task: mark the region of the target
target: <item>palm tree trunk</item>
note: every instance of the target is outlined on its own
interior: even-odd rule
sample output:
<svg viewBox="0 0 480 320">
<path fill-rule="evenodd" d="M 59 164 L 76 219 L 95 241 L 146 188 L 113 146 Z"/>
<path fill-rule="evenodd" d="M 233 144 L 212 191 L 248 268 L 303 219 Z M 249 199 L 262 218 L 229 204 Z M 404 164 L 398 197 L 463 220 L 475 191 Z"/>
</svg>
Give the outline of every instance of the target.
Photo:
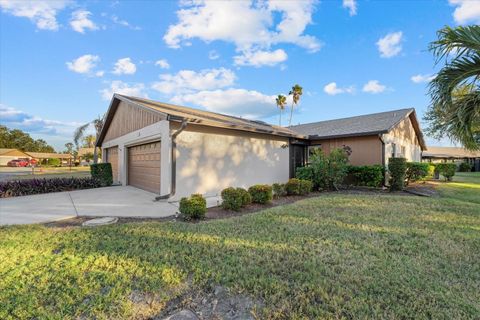
<svg viewBox="0 0 480 320">
<path fill-rule="evenodd" d="M 281 119 L 282 113 L 282 109 L 280 109 L 279 122 L 279 126 L 281 126 Z"/>
<path fill-rule="evenodd" d="M 292 100 L 291 109 L 289 121 L 289 126 L 290 128 L 291 124 L 293 113 L 293 106 L 294 104 Z"/>
</svg>

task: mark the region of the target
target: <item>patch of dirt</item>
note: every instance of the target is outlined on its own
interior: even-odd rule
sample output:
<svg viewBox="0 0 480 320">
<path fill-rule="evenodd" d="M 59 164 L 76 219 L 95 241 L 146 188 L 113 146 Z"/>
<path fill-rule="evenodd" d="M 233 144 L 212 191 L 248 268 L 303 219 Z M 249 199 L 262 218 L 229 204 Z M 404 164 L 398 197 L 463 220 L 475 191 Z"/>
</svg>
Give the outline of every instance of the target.
<svg viewBox="0 0 480 320">
<path fill-rule="evenodd" d="M 207 291 L 200 290 L 187 293 L 179 297 L 168 302 L 166 306 L 162 312 L 151 319 L 158 320 L 163 319 L 182 310 L 186 309 L 191 311 L 200 319 L 214 319 L 237 320 L 243 319 L 248 320 L 258 319 L 257 315 L 260 309 L 263 308 L 263 302 L 255 300 L 245 295 L 232 293 L 229 289 L 221 286 L 217 286 L 212 289 Z"/>
<path fill-rule="evenodd" d="M 426 182 L 410 183 L 405 189 L 406 192 L 412 194 L 420 196 L 431 197 L 439 197 L 440 195 L 438 191 L 436 189 L 437 184 L 433 182 L 427 181 Z"/>
<path fill-rule="evenodd" d="M 79 216 L 74 218 L 57 221 L 47 223 L 43 224 L 48 227 L 57 228 L 65 228 L 78 227 L 82 226 L 82 223 L 88 220 L 94 219 L 100 217 L 92 216 Z M 176 216 L 170 216 L 172 217 L 156 218 L 132 217 L 118 217 L 118 221 L 114 224 L 122 224 L 134 222 L 143 222 L 154 221 L 158 222 L 169 221 L 174 221 Z"/>
</svg>

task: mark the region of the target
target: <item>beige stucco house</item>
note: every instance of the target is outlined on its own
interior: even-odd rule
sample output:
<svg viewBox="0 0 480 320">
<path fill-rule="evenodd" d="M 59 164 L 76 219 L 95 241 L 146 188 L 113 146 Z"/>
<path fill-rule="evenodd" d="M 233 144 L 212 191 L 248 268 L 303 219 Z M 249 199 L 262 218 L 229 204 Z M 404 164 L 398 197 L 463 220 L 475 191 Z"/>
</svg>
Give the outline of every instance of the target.
<svg viewBox="0 0 480 320">
<path fill-rule="evenodd" d="M 463 162 L 469 163 L 474 171 L 480 171 L 480 151 L 472 151 L 459 147 L 439 147 L 429 146 L 427 151 L 422 153 L 422 161 L 427 162 L 435 163 L 448 162 L 459 164 Z"/>
<path fill-rule="evenodd" d="M 420 161 L 425 144 L 413 109 L 405 109 L 371 115 L 301 125 L 288 128 L 271 125 L 261 121 L 256 121 L 138 98 L 114 94 L 97 145 L 102 148 L 102 160 L 111 163 L 115 183 L 130 185 L 155 193 L 157 199 L 167 199 L 174 201 L 194 193 L 200 193 L 206 196 L 218 196 L 221 190 L 229 186 L 248 187 L 254 184 L 284 182 L 294 175 L 296 167 L 306 165 L 309 150 L 320 147 L 327 153 L 334 147 L 349 146 L 352 150 L 350 160 L 353 165 L 386 164 L 390 156 L 404 156 L 410 161 Z"/>
<path fill-rule="evenodd" d="M 27 154 L 17 149 L 1 148 L 0 149 L 0 166 L 6 166 L 9 161 L 18 159 L 22 158 L 26 158 L 30 159 L 31 157 Z"/>
<path fill-rule="evenodd" d="M 301 134 L 308 136 L 309 140 L 308 149 L 320 148 L 328 154 L 333 149 L 345 146 L 351 149 L 350 161 L 351 165 L 367 165 L 380 164 L 386 166 L 390 157 L 403 157 L 410 161 L 421 162 L 422 150 L 426 150 L 425 142 L 414 109 L 411 108 L 345 118 L 291 126 L 291 129 Z"/>
<path fill-rule="evenodd" d="M 230 186 L 247 187 L 259 183 L 283 182 L 289 179 L 290 145 L 292 140 L 305 139 L 305 137 L 287 128 L 278 127 L 259 121 L 255 121 L 137 98 L 115 94 L 112 100 L 97 145 L 102 147 L 102 159 L 112 164 L 114 180 L 123 185 L 131 185 L 155 193 L 159 199 L 177 200 L 181 197 L 196 193 L 200 193 L 206 196 L 217 196 L 222 189 Z"/>
</svg>

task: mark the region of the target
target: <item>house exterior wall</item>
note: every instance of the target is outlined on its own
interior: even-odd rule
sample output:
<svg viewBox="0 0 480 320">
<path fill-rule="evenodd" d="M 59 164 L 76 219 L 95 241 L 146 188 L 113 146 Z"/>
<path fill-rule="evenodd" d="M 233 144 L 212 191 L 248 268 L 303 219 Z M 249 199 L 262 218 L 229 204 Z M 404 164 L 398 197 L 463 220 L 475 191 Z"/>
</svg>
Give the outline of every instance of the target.
<svg viewBox="0 0 480 320">
<path fill-rule="evenodd" d="M 176 138 L 176 193 L 173 199 L 177 200 L 193 193 L 200 193 L 206 196 L 218 196 L 223 189 L 230 186 L 247 188 L 255 184 L 271 184 L 277 182 L 286 182 L 289 177 L 289 139 L 268 135 L 193 125 L 189 124 Z M 172 131 L 177 129 L 178 124 L 171 123 Z"/>
<path fill-rule="evenodd" d="M 420 162 L 422 152 L 420 144 L 414 128 L 409 116 L 403 120 L 394 128 L 388 133 L 383 135 L 382 138 L 385 144 L 385 164 L 388 165 L 388 159 L 393 156 L 394 150 L 394 143 L 395 145 L 395 157 L 405 157 L 409 161 Z M 404 152 L 401 151 L 403 146 Z"/>
<path fill-rule="evenodd" d="M 19 150 L 13 149 L 0 155 L 0 166 L 6 166 L 9 161 L 14 160 L 21 158 L 31 158 L 30 156 Z"/>
<path fill-rule="evenodd" d="M 349 158 L 350 165 L 367 165 L 382 164 L 382 144 L 378 135 L 372 136 L 363 136 L 339 138 L 334 139 L 316 140 L 311 141 L 311 146 L 317 145 L 321 145 L 322 150 L 328 155 L 333 149 L 340 148 L 347 146 L 351 148 L 352 152 Z"/>
</svg>

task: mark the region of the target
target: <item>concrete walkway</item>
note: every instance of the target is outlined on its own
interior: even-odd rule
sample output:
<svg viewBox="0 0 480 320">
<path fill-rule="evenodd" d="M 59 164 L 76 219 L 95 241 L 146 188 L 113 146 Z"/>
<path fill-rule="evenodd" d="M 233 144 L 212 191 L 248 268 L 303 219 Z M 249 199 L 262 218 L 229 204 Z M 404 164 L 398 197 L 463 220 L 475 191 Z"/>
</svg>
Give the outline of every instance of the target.
<svg viewBox="0 0 480 320">
<path fill-rule="evenodd" d="M 178 211 L 178 203 L 171 203 L 164 201 L 154 202 L 155 194 L 129 186 L 123 187 L 122 186 L 111 187 L 55 193 L 0 199 L 0 225 L 21 224 L 42 223 L 71 218 L 78 216 L 105 216 L 128 217 L 143 217 L 158 218 L 172 216 Z"/>
</svg>

